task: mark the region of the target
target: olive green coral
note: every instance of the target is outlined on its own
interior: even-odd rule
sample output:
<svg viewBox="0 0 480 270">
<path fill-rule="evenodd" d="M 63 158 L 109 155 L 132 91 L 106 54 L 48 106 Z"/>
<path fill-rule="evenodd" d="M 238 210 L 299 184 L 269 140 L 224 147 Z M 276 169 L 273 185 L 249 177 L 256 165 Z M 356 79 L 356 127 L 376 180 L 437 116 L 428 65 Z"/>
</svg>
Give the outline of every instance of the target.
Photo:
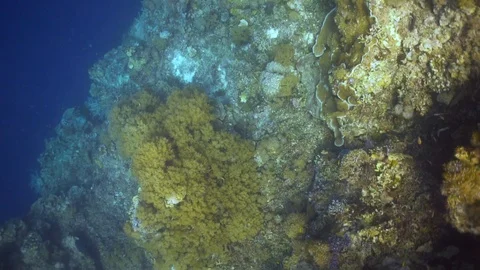
<svg viewBox="0 0 480 270">
<path fill-rule="evenodd" d="M 295 213 L 289 214 L 285 222 L 285 232 L 289 239 L 295 239 L 300 237 L 304 235 L 305 234 L 306 224 L 306 218 L 305 214 Z"/>
<path fill-rule="evenodd" d="M 354 43 L 358 43 L 360 37 L 368 33 L 371 23 L 370 12 L 367 6 L 367 1 L 363 0 L 337 0 L 338 10 L 335 16 L 335 21 L 341 34 L 342 38 L 342 43 L 350 48 Z"/>
<path fill-rule="evenodd" d="M 158 126 L 146 124 L 154 120 L 150 117 L 156 117 L 160 115 L 159 113 L 152 113 L 148 115 L 143 112 L 153 109 L 160 101 L 154 96 L 146 91 L 142 91 L 133 98 L 122 103 L 112 109 L 109 116 L 110 124 L 109 133 L 118 145 L 122 154 L 127 157 L 131 157 L 136 150 L 138 144 L 148 139 L 151 135 L 155 133 Z"/>
<path fill-rule="evenodd" d="M 252 30 L 247 26 L 249 25 L 240 25 L 233 27 L 231 30 L 231 34 L 233 43 L 238 46 L 242 46 L 247 44 L 251 41 L 252 37 Z"/>
<path fill-rule="evenodd" d="M 462 232 L 469 232 L 475 234 L 480 234 L 480 139 L 480 132 L 477 131 L 472 135 L 471 146 L 467 147 L 458 147 L 455 152 L 455 160 L 450 161 L 445 165 L 444 180 L 442 192 L 447 198 L 447 203 L 450 223 Z"/>
<path fill-rule="evenodd" d="M 204 269 L 218 262 L 224 262 L 228 260 L 226 245 L 253 237 L 260 229 L 263 223 L 263 216 L 260 209 L 259 184 L 253 154 L 254 150 L 252 144 L 228 133 L 214 130 L 212 123 L 213 117 L 207 96 L 196 91 L 176 91 L 169 96 L 165 105 L 149 93 L 143 92 L 114 110 L 111 117 L 111 125 L 115 131 L 120 126 L 130 126 L 116 135 L 120 140 L 120 147 L 126 149 L 125 153 L 132 159 L 132 169 L 140 185 L 139 200 L 132 212 L 131 222 L 126 229 L 133 236 L 154 256 L 157 269 Z"/>
</svg>

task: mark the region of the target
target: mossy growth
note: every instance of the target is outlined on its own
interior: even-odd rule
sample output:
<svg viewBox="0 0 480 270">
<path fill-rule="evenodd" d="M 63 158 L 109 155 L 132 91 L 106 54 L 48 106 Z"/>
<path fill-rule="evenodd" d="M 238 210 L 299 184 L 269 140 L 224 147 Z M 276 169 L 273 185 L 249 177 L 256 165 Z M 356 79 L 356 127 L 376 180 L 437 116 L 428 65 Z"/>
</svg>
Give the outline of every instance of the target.
<svg viewBox="0 0 480 270">
<path fill-rule="evenodd" d="M 328 269 L 331 259 L 332 255 L 328 243 L 319 241 L 313 241 L 315 242 L 310 242 L 307 247 L 308 252 L 312 258 L 313 262 L 321 269 Z"/>
<path fill-rule="evenodd" d="M 393 7 L 401 7 L 403 5 L 408 4 L 408 0 L 385 0 L 385 4 Z"/>
<path fill-rule="evenodd" d="M 138 204 L 132 213 L 131 222 L 126 229 L 155 259 L 155 268 L 160 269 L 205 269 L 213 267 L 215 263 L 228 261 L 227 245 L 249 239 L 258 233 L 263 224 L 259 191 L 259 182 L 253 157 L 254 149 L 251 143 L 228 133 L 215 130 L 212 124 L 214 116 L 206 95 L 195 90 L 173 91 L 165 105 L 149 92 L 142 92 L 113 110 L 110 118 L 112 131 L 119 132 L 116 136 L 123 153 L 132 159 L 132 170 L 140 185 L 139 199 Z"/>
<path fill-rule="evenodd" d="M 350 47 L 356 42 L 359 37 L 364 35 L 368 33 L 370 27 L 371 21 L 369 11 L 365 0 L 337 0 L 337 11 L 335 17 L 335 21 L 341 34 L 342 38 L 342 44 Z"/>
<path fill-rule="evenodd" d="M 337 0 L 337 11 L 334 18 L 339 36 L 339 44 L 336 51 L 336 54 L 331 56 L 332 62 L 335 65 L 345 64 L 347 68 L 352 68 L 360 63 L 366 50 L 362 37 L 366 36 L 369 33 L 370 27 L 373 22 L 365 0 Z"/>
<path fill-rule="evenodd" d="M 147 119 L 145 112 L 158 110 L 157 106 L 160 102 L 159 99 L 147 91 L 142 91 L 137 94 L 131 99 L 125 101 L 113 108 L 109 115 L 110 124 L 109 129 L 110 137 L 112 137 L 119 147 L 121 154 L 125 157 L 131 158 L 137 148 L 137 144 L 148 140 L 148 138 L 159 131 L 160 126 L 152 125 L 148 124 L 154 120 L 150 117 L 157 117 L 161 115 L 159 112 L 155 114 L 149 115 Z"/>
<path fill-rule="evenodd" d="M 363 188 L 361 200 L 366 204 L 373 207 L 379 207 L 392 201 L 396 190 L 400 185 L 404 185 L 408 181 L 403 179 L 412 174 L 412 166 L 413 160 L 411 156 L 398 153 L 390 153 L 384 156 L 383 152 L 373 152 L 371 157 L 375 167 L 374 169 L 376 173 L 376 181 Z"/>
<path fill-rule="evenodd" d="M 304 235 L 306 231 L 306 221 L 307 219 L 305 214 L 299 213 L 293 213 L 288 215 L 285 221 L 284 228 L 285 232 L 289 239 L 296 239 Z"/>
<path fill-rule="evenodd" d="M 369 155 L 363 150 L 356 149 L 350 152 L 342 161 L 340 169 L 340 177 L 347 180 L 353 190 L 358 190 L 361 194 L 361 201 L 367 205 L 373 207 L 380 208 L 384 205 L 392 201 L 398 188 L 402 190 L 407 188 L 407 184 L 411 179 L 413 164 L 413 160 L 411 156 L 399 153 L 390 153 L 387 155 L 381 151 L 374 151 Z"/>
<path fill-rule="evenodd" d="M 476 131 L 472 134 L 471 145 L 466 147 L 457 147 L 455 151 L 455 159 L 447 163 L 444 167 L 444 172 L 443 176 L 444 180 L 442 192 L 447 198 L 447 203 L 449 214 L 449 220 L 460 232 L 468 232 L 476 234 L 480 234 L 480 147 L 480 132 Z"/>
<path fill-rule="evenodd" d="M 296 11 L 292 10 L 289 10 L 288 13 L 288 17 L 290 21 L 297 21 L 301 20 L 302 16 Z"/>
<path fill-rule="evenodd" d="M 299 81 L 299 77 L 292 73 L 288 73 L 290 74 L 285 75 L 281 81 L 280 83 L 278 95 L 280 97 L 290 97 L 294 95 L 296 87 L 300 80 Z"/>
<path fill-rule="evenodd" d="M 307 244 L 305 241 L 299 240 L 292 240 L 291 243 L 291 255 L 284 258 L 282 263 L 283 267 L 282 269 L 298 269 L 298 266 L 301 261 L 305 261 L 308 259 Z"/>
<path fill-rule="evenodd" d="M 381 248 L 386 247 L 394 247 L 398 243 L 398 239 L 400 236 L 397 231 L 395 227 L 391 227 L 387 223 L 379 225 L 367 227 L 367 228 L 360 230 L 356 236 L 370 242 L 379 243 L 373 248 L 379 248 L 378 252 L 382 252 Z"/>
<path fill-rule="evenodd" d="M 480 5 L 480 4 L 478 1 L 474 0 L 458 0 L 457 5 L 458 3 L 458 7 L 469 15 L 473 14 L 475 11 Z"/>
<path fill-rule="evenodd" d="M 301 269 L 302 262 L 308 262 L 313 265 L 314 264 L 321 269 L 328 269 L 330 263 L 332 258 L 332 253 L 329 244 L 325 242 L 312 240 L 292 240 L 291 243 L 292 250 L 290 256 L 284 258 L 283 263 L 283 269 Z"/>
<path fill-rule="evenodd" d="M 341 196 L 349 203 L 349 209 L 342 214 L 335 217 L 337 223 L 345 226 L 339 230 L 348 233 L 352 243 L 368 243 L 374 254 L 408 253 L 412 251 L 412 246 L 417 246 L 435 238 L 435 229 L 442 217 L 433 216 L 434 210 L 430 194 L 421 193 L 432 179 L 424 172 L 417 169 L 414 160 L 411 156 L 402 153 L 406 146 L 402 141 L 388 141 L 388 151 L 383 147 L 378 147 L 369 151 L 358 149 L 350 151 L 342 158 L 339 170 L 339 181 L 344 184 Z"/>
<path fill-rule="evenodd" d="M 231 27 L 231 32 L 230 32 L 233 43 L 238 46 L 242 46 L 246 45 L 251 42 L 252 36 L 252 31 L 248 25 L 239 25 L 232 28 Z"/>
<path fill-rule="evenodd" d="M 168 39 L 164 38 L 158 38 L 152 41 L 153 45 L 153 46 L 157 51 L 162 52 L 167 48 L 168 44 Z"/>
<path fill-rule="evenodd" d="M 245 8 L 251 4 L 252 4 L 251 1 L 247 0 L 227 0 L 228 4 L 230 4 L 232 8 L 241 8 L 241 9 Z"/>
<path fill-rule="evenodd" d="M 279 63 L 285 67 L 292 66 L 294 63 L 294 51 L 295 53 L 294 47 L 290 44 L 280 44 L 275 47 L 275 52 L 274 61 L 278 63 Z"/>
</svg>

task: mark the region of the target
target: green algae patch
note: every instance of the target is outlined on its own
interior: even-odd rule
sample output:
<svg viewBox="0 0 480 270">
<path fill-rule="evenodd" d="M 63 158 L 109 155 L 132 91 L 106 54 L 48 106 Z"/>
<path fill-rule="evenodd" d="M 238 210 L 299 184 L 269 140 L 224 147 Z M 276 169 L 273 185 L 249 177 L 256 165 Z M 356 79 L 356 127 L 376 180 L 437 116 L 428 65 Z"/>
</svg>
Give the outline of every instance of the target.
<svg viewBox="0 0 480 270">
<path fill-rule="evenodd" d="M 252 36 L 252 30 L 246 25 L 237 25 L 239 26 L 234 26 L 231 30 L 231 36 L 232 40 L 235 45 L 240 46 L 246 45 L 251 42 Z"/>
<path fill-rule="evenodd" d="M 288 74 L 281 80 L 280 85 L 280 87 L 278 95 L 280 97 L 290 97 L 294 95 L 294 90 L 296 86 L 299 82 L 300 81 L 298 77 L 299 76 L 297 76 L 293 74 Z"/>
<path fill-rule="evenodd" d="M 363 0 L 338 0 L 337 3 L 339 12 L 335 13 L 335 21 L 341 34 L 342 38 L 342 43 L 344 46 L 351 47 L 354 43 L 358 43 L 359 37 L 366 35 L 369 31 L 371 23 L 370 12 L 367 6 L 367 1 Z"/>
<path fill-rule="evenodd" d="M 281 64 L 282 66 L 286 67 L 291 66 L 295 63 L 293 62 L 294 58 L 294 51 L 295 53 L 294 47 L 290 44 L 281 44 L 275 47 L 275 54 L 274 61 Z"/>
</svg>

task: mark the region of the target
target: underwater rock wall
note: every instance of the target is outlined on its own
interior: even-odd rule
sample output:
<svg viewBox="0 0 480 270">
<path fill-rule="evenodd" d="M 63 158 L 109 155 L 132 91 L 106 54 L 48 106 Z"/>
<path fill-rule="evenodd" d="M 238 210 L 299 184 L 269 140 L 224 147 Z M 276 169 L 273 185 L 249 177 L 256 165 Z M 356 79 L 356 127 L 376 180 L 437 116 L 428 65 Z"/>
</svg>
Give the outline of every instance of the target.
<svg viewBox="0 0 480 270">
<path fill-rule="evenodd" d="M 227 0 L 174 1 L 144 0 L 141 12 L 120 46 L 111 50 L 90 69 L 91 96 L 84 106 L 67 110 L 39 160 L 42 169 L 33 178 L 33 186 L 42 195 L 25 219 L 11 221 L 0 228 L 1 266 L 7 269 L 192 269 L 359 269 L 363 267 L 382 269 L 417 268 L 448 265 L 459 249 L 435 245 L 447 232 L 441 205 L 450 206 L 449 221 L 461 230 L 478 233 L 478 222 L 463 211 L 466 207 L 456 186 L 460 181 L 454 166 L 469 167 L 456 161 L 447 164 L 443 192 L 447 200 L 440 196 L 442 164 L 435 164 L 424 154 L 440 148 L 436 139 L 455 132 L 441 125 L 421 135 L 419 126 L 431 118 L 442 119 L 443 113 L 466 97 L 475 105 L 475 86 L 462 87 L 478 75 L 480 39 L 476 38 L 480 24 L 479 3 L 474 1 L 300 0 Z M 195 88 L 194 99 L 187 92 Z"/>
</svg>

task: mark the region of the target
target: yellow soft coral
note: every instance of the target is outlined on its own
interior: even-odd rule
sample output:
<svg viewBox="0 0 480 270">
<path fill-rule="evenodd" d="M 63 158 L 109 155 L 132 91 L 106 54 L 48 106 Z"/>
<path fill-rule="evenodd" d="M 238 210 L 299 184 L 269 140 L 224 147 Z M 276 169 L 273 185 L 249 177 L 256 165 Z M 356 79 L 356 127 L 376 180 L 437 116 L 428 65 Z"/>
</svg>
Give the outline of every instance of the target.
<svg viewBox="0 0 480 270">
<path fill-rule="evenodd" d="M 252 238 L 260 229 L 263 223 L 263 216 L 260 210 L 259 185 L 253 154 L 254 150 L 252 144 L 228 133 L 215 130 L 212 125 L 213 117 L 207 96 L 196 91 L 187 90 L 172 92 L 165 105 L 146 91 L 140 94 L 132 100 L 114 109 L 110 118 L 121 148 L 132 160 L 132 169 L 139 182 L 141 190 L 139 203 L 132 212 L 132 221 L 128 229 L 154 257 L 157 269 L 204 269 L 229 259 L 225 248 L 228 244 Z M 119 128 L 129 126 L 128 130 Z"/>
<path fill-rule="evenodd" d="M 156 131 L 156 129 L 161 128 L 157 125 L 150 125 L 150 122 L 155 120 L 152 118 L 160 117 L 162 114 L 156 111 L 163 109 L 157 106 L 160 102 L 158 98 L 146 91 L 142 91 L 135 95 L 132 99 L 128 100 L 113 108 L 109 115 L 110 125 L 110 135 L 118 144 L 122 154 L 125 156 L 130 157 L 134 154 L 139 144 L 148 140 Z"/>
</svg>

